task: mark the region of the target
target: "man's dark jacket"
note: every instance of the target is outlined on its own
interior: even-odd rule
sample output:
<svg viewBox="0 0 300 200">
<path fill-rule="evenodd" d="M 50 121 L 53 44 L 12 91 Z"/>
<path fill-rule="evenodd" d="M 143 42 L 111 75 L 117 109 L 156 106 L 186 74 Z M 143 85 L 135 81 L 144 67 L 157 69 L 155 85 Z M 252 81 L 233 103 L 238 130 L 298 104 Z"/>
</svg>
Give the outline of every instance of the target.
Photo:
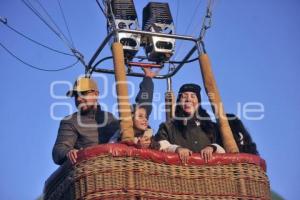
<svg viewBox="0 0 300 200">
<path fill-rule="evenodd" d="M 80 149 L 95 145 L 107 143 L 112 136 L 120 127 L 119 121 L 112 114 L 108 112 L 102 111 L 100 106 L 98 106 L 97 110 L 93 110 L 87 113 L 82 113 L 76 112 L 71 115 L 66 117 L 61 121 L 60 126 L 58 132 L 57 138 L 52 151 L 52 155 L 53 159 L 56 164 L 60 165 L 67 159 L 66 155 L 70 150 L 75 149 Z M 152 109 L 153 89 L 154 87 L 152 79 L 145 76 L 139 87 L 139 92 L 135 100 L 138 104 L 142 104 L 145 108 L 148 115 L 150 114 Z"/>
<path fill-rule="evenodd" d="M 61 121 L 59 129 L 57 138 L 55 144 L 53 148 L 52 155 L 53 159 L 56 164 L 61 165 L 66 159 L 66 155 L 70 150 L 75 149 L 80 149 L 99 144 L 107 143 L 109 139 L 115 131 L 119 129 L 119 122 L 112 114 L 108 112 L 102 111 L 100 107 L 98 106 L 97 110 L 93 110 L 85 114 L 81 114 L 78 112 L 66 117 Z"/>
</svg>

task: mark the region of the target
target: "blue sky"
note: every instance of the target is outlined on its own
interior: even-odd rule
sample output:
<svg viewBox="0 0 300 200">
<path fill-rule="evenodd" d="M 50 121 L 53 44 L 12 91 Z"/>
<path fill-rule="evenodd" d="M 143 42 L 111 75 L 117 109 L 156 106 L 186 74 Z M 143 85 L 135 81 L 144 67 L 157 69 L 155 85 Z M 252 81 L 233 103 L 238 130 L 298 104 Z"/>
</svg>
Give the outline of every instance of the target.
<svg viewBox="0 0 300 200">
<path fill-rule="evenodd" d="M 273 189 L 287 199 L 298 199 L 296 189 L 300 187 L 298 144 L 300 137 L 298 131 L 300 103 L 299 89 L 300 33 L 300 2 L 296 0 L 249 0 L 245 1 L 231 0 L 224 1 L 216 0 L 213 17 L 213 24 L 205 39 L 207 50 L 211 58 L 213 69 L 226 111 L 234 113 L 244 111 L 256 102 L 264 107 L 263 120 L 248 120 L 242 117 L 243 121 L 257 144 L 261 155 L 267 162 L 267 172 Z M 77 76 L 84 72 L 83 66 L 79 64 L 68 70 L 52 73 L 33 70 L 20 63 L 0 48 L 0 65 L 2 70 L 0 82 L 1 99 L 0 132 L 1 137 L 0 148 L 2 155 L 0 169 L 0 198 L 9 200 L 26 199 L 34 199 L 42 193 L 44 182 L 57 167 L 52 161 L 51 152 L 56 136 L 59 123 L 54 117 L 60 118 L 70 113 L 68 105 L 72 105 L 72 110 L 75 110 L 72 99 L 61 99 L 67 89 L 67 84 L 58 84 L 58 81 L 73 82 Z M 106 35 L 105 20 L 95 1 L 76 1 L 66 0 L 61 2 L 76 48 L 89 60 L 100 43 Z M 8 24 L 23 33 L 54 48 L 68 52 L 68 48 L 20 1 L 0 0 L 0 16 L 7 18 Z M 74 58 L 50 52 L 23 39 L 0 23 L 0 42 L 25 61 L 43 68 L 54 69 L 74 63 Z M 170 5 L 177 28 L 177 34 L 198 35 L 205 8 L 205 1 L 200 2 L 199 10 L 193 15 L 195 9 L 198 4 L 197 0 L 169 0 Z M 198 64 L 197 62 L 185 66 L 173 79 L 173 86 L 175 93 L 183 83 L 192 82 L 203 85 Z M 57 2 L 40 0 L 63 31 L 67 34 Z M 113 87 L 114 79 L 113 75 L 104 75 L 107 79 L 107 85 L 101 88 L 108 93 L 105 97 L 100 99 L 101 104 L 107 105 L 107 110 L 111 111 L 116 101 L 109 89 Z M 162 101 L 166 86 L 166 80 L 155 80 L 156 104 Z M 140 23 L 142 23 L 142 8 L 147 4 L 148 0 L 135 0 Z M 181 50 L 176 53 L 178 59 L 188 50 L 189 45 L 176 43 Z M 155 130 L 163 119 L 157 120 L 153 113 L 150 123 Z M 140 81 L 140 78 L 128 78 L 136 87 Z M 101 57 L 110 55 L 109 47 L 106 48 Z M 108 68 L 112 66 L 111 62 L 106 62 L 104 67 Z M 203 100 L 207 101 L 204 91 L 202 91 Z M 178 16 L 176 13 L 179 1 Z M 103 86 L 101 77 L 99 84 Z M 51 92 L 59 98 L 51 96 Z M 190 29 L 186 30 L 190 23 Z"/>
</svg>

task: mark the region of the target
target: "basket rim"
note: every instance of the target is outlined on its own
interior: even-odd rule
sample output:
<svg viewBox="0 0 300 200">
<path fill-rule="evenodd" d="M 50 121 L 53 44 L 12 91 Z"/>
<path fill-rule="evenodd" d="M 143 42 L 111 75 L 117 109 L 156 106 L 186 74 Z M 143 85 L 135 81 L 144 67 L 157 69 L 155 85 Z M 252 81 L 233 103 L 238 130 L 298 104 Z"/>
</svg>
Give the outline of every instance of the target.
<svg viewBox="0 0 300 200">
<path fill-rule="evenodd" d="M 174 165 L 183 165 L 177 153 L 173 153 L 165 152 L 160 151 L 151 149 L 140 149 L 133 146 L 129 146 L 125 144 L 119 143 L 113 144 L 103 144 L 90 147 L 83 149 L 78 152 L 78 156 L 77 163 L 105 154 L 115 157 L 134 157 L 139 158 L 145 160 L 149 160 L 153 162 Z M 204 165 L 208 166 L 217 165 L 224 165 L 242 163 L 253 164 L 261 167 L 266 172 L 266 163 L 264 159 L 257 155 L 245 153 L 227 153 L 221 154 L 217 153 L 213 154 L 212 160 L 206 163 L 199 153 L 193 153 L 185 166 L 195 166 Z"/>
</svg>

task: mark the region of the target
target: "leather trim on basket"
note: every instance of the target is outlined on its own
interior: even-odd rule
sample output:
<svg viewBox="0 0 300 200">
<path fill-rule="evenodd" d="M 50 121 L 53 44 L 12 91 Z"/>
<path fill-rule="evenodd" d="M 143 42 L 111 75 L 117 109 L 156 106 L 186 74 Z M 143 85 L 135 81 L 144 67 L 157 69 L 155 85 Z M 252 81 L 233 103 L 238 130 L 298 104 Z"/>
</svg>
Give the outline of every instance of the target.
<svg viewBox="0 0 300 200">
<path fill-rule="evenodd" d="M 86 148 L 78 152 L 78 162 L 85 160 L 104 154 L 108 154 L 115 157 L 128 156 L 135 157 L 146 160 L 150 160 L 157 163 L 162 163 L 174 165 L 183 165 L 180 160 L 177 153 L 168 153 L 155 150 L 147 149 L 139 149 L 133 146 L 129 146 L 124 144 L 104 144 Z M 266 172 L 266 164 L 265 160 L 256 155 L 243 153 L 233 153 L 217 154 L 213 154 L 213 159 L 207 163 L 202 159 L 199 153 L 194 153 L 189 159 L 187 165 L 222 165 L 238 163 L 245 163 L 254 164 L 260 166 Z"/>
</svg>

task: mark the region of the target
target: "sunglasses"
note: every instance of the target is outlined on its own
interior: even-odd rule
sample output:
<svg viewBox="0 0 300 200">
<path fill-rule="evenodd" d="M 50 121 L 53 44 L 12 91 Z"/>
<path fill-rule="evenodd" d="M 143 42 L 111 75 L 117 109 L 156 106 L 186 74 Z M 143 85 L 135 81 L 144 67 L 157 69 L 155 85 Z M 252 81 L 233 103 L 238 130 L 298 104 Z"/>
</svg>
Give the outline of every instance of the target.
<svg viewBox="0 0 300 200">
<path fill-rule="evenodd" d="M 92 90 L 87 90 L 89 91 L 76 92 L 74 95 L 75 97 L 82 96 L 86 96 L 96 91 Z"/>
</svg>

